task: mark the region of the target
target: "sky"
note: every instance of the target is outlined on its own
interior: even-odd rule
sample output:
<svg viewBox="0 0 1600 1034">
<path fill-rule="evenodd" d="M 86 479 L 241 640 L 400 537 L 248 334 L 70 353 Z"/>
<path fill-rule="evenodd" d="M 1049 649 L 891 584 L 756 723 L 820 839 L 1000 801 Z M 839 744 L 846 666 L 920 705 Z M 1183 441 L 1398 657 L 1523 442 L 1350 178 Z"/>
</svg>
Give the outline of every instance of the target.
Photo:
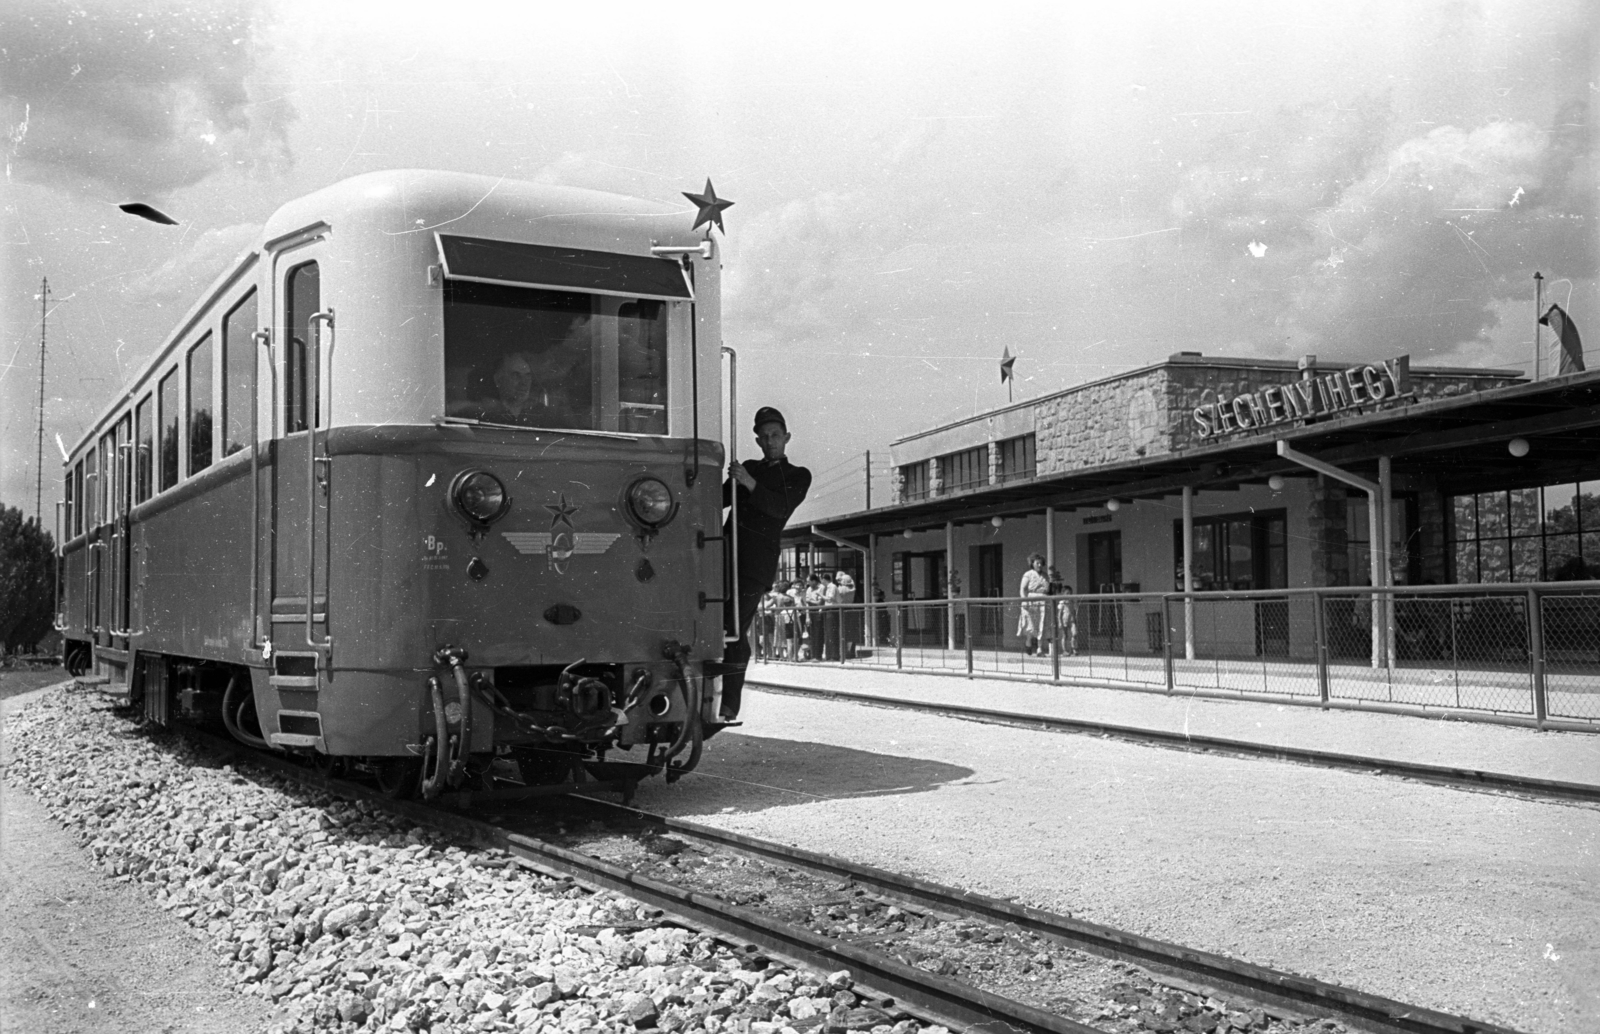
<svg viewBox="0 0 1600 1034">
<path fill-rule="evenodd" d="M 1409 353 L 1414 363 L 1531 368 L 1535 269 L 1588 338 L 1590 365 L 1600 363 L 1600 268 L 1592 110 L 1600 97 L 1600 10 L 1589 0 L 1321 0 L 1168 0 L 1120 3 L 677 5 L 258 1 L 145 3 L 10 0 L 0 12 L 0 113 L 6 132 L 0 231 L 0 501 L 34 512 L 42 277 L 49 277 L 43 492 L 47 514 L 60 495 L 58 433 L 68 446 L 280 204 L 351 175 L 387 168 L 439 168 L 586 187 L 680 203 L 709 177 L 734 206 L 726 212 L 724 338 L 740 352 L 740 407 L 779 406 L 791 423 L 791 456 L 814 471 L 814 490 L 797 521 L 860 509 L 870 448 L 875 503 L 886 499 L 892 439 L 1005 403 L 1001 351 L 1017 356 L 1018 400 L 1161 360 L 1172 353 L 1367 360 Z M 174 215 L 176 228 L 127 217 L 115 205 L 138 199 Z"/>
</svg>

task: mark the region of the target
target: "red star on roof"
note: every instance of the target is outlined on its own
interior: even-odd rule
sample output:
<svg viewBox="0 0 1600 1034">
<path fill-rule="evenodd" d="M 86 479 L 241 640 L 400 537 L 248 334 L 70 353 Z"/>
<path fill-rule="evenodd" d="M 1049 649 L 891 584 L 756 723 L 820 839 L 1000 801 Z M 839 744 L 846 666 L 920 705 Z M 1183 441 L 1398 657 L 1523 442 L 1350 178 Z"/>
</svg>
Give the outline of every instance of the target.
<svg viewBox="0 0 1600 1034">
<path fill-rule="evenodd" d="M 696 220 L 690 229 L 694 230 L 705 224 L 713 224 L 725 233 L 722 218 L 722 211 L 732 206 L 735 202 L 719 199 L 716 195 L 712 183 L 708 177 L 703 194 L 683 192 L 683 196 L 699 207 Z"/>
</svg>

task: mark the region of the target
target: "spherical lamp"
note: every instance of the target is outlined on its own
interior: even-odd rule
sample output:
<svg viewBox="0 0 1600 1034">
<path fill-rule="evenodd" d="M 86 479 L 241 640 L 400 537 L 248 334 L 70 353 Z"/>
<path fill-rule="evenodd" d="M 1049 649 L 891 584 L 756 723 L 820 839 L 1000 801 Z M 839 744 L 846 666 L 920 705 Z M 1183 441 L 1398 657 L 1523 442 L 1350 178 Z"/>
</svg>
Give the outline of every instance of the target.
<svg viewBox="0 0 1600 1034">
<path fill-rule="evenodd" d="M 907 528 L 903 532 L 902 534 L 904 538 L 909 539 L 912 537 L 913 533 L 911 529 Z"/>
<path fill-rule="evenodd" d="M 1284 488 L 1285 480 L 1281 475 L 1275 474 L 1268 478 L 1268 487 L 1275 492 L 1280 491 Z"/>
<path fill-rule="evenodd" d="M 1117 512 L 1121 507 L 1121 501 L 1115 498 L 1111 498 L 1106 501 L 1105 505 L 1105 509 L 1110 512 Z"/>
<path fill-rule="evenodd" d="M 1520 458 L 1527 456 L 1530 450 L 1530 444 L 1525 438 L 1513 438 L 1508 444 L 1508 450 L 1513 457 Z"/>
<path fill-rule="evenodd" d="M 993 516 L 990 520 L 991 525 L 995 528 L 1000 528 L 1004 522 L 1004 518 L 1000 516 Z"/>
</svg>

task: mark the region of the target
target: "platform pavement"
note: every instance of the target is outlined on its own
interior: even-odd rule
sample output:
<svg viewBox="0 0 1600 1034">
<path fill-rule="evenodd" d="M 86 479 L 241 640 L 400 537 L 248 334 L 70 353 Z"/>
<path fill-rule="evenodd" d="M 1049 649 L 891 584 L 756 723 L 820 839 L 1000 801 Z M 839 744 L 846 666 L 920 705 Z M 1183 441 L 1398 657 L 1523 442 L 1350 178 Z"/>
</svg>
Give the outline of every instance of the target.
<svg viewBox="0 0 1600 1034">
<path fill-rule="evenodd" d="M 1458 720 L 1209 697 L 1128 690 L 838 667 L 822 664 L 756 662 L 751 665 L 747 683 L 755 690 L 764 686 L 847 692 L 898 701 L 965 706 L 1296 749 L 1351 754 L 1398 763 L 1442 766 L 1600 786 L 1600 733 L 1551 731 Z M 748 726 L 759 724 L 759 702 L 747 700 L 743 716 Z"/>
</svg>

